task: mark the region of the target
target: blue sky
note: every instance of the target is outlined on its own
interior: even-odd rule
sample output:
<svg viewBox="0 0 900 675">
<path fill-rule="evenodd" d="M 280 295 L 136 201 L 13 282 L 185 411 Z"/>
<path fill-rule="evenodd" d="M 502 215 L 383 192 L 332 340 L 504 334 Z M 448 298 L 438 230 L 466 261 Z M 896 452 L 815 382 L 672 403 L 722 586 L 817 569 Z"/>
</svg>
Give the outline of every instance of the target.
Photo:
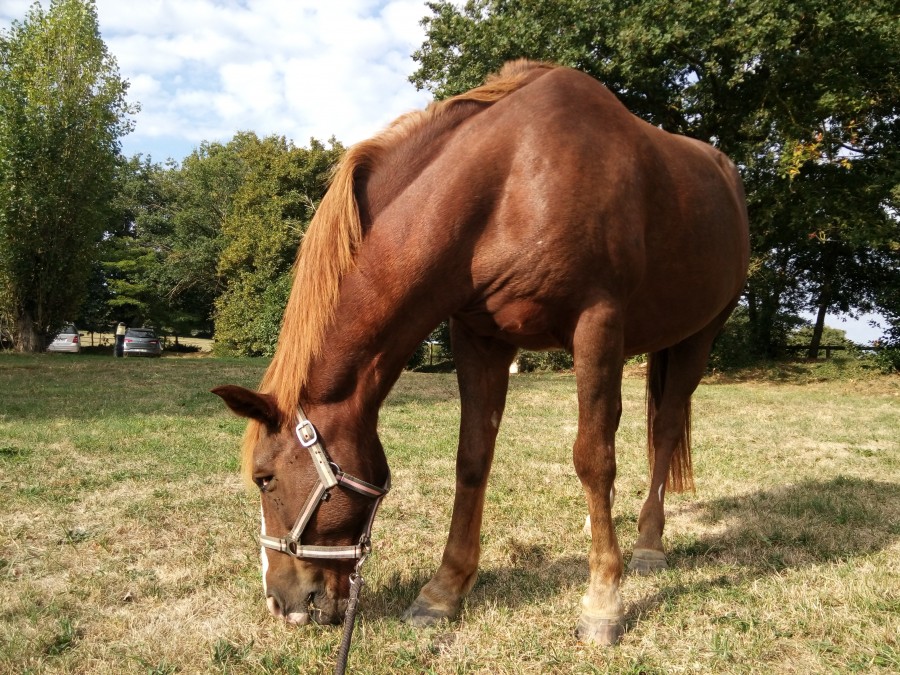
<svg viewBox="0 0 900 675">
<path fill-rule="evenodd" d="M 399 115 L 427 105 L 431 96 L 414 88 L 407 78 L 417 67 L 410 56 L 426 38 L 420 20 L 430 13 L 423 0 L 96 0 L 102 38 L 118 63 L 121 76 L 130 82 L 129 101 L 141 103 L 134 131 L 122 141 L 124 155 L 148 154 L 156 161 L 181 160 L 203 141 L 229 141 L 237 131 L 252 130 L 260 135 L 281 134 L 302 147 L 313 137 L 324 141 L 333 136 L 348 145 L 371 136 Z M 829 317 L 827 324 L 847 332 L 848 338 L 866 344 L 883 332 L 868 325 L 875 316 L 854 320 Z M 0 0 L 0 28 L 24 17 L 33 0 Z"/>
</svg>

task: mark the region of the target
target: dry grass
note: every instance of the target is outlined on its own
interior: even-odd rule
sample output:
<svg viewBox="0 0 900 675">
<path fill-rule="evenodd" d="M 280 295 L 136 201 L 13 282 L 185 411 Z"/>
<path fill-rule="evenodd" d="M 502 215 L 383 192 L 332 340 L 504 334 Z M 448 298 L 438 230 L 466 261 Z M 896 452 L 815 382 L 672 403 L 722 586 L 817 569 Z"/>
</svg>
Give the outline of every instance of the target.
<svg viewBox="0 0 900 675">
<path fill-rule="evenodd" d="M 627 634 L 615 650 L 578 645 L 572 632 L 587 573 L 583 497 L 570 462 L 575 430 L 574 378 L 563 374 L 514 377 L 486 505 L 482 573 L 459 621 L 415 631 L 397 619 L 439 561 L 449 519 L 458 401 L 453 376 L 417 374 L 403 376 L 383 411 L 380 430 L 394 471 L 394 489 L 383 505 L 375 528 L 376 552 L 366 567 L 367 582 L 350 667 L 358 673 L 894 673 L 900 668 L 900 380 L 870 377 L 866 383 L 714 380 L 701 387 L 695 399 L 696 495 L 670 497 L 667 536 L 671 569 L 657 576 L 626 579 Z M 242 426 L 206 391 L 216 383 L 258 383 L 265 362 L 210 359 L 116 360 L 83 356 L 0 358 L 0 673 L 330 673 L 340 632 L 331 628 L 290 629 L 268 617 L 262 601 L 257 547 L 258 501 L 241 487 L 235 464 Z M 635 541 L 636 515 L 646 489 L 642 380 L 625 380 L 615 515 L 623 551 Z"/>
</svg>

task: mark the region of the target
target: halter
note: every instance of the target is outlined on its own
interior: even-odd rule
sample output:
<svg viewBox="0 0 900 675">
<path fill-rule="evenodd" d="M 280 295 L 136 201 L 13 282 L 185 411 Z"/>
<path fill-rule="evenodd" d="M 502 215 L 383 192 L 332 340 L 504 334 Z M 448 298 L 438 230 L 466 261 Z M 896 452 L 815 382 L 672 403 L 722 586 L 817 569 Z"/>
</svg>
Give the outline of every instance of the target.
<svg viewBox="0 0 900 675">
<path fill-rule="evenodd" d="M 317 559 L 358 559 L 355 575 L 371 550 L 371 529 L 380 502 L 390 489 L 390 473 L 383 488 L 344 473 L 328 456 L 319 440 L 314 426 L 298 405 L 295 433 L 300 444 L 308 450 L 318 475 L 318 482 L 307 499 L 294 525 L 288 534 L 283 537 L 260 535 L 261 546 L 298 558 Z M 302 545 L 300 540 L 304 530 L 320 502 L 328 501 L 331 489 L 336 486 L 340 486 L 375 500 L 359 542 L 355 545 L 333 546 Z"/>
</svg>

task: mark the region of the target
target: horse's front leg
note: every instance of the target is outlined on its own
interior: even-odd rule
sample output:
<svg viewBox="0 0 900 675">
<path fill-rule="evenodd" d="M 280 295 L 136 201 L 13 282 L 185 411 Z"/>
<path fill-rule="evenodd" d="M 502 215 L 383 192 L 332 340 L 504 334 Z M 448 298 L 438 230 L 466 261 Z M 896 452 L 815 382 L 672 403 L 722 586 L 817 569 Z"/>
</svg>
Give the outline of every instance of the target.
<svg viewBox="0 0 900 675">
<path fill-rule="evenodd" d="M 579 639 L 606 645 L 615 644 L 623 632 L 623 611 L 619 590 L 623 568 L 622 557 L 617 541 L 611 513 L 616 465 L 614 440 L 621 411 L 621 384 L 623 357 L 623 332 L 615 314 L 601 307 L 582 314 L 575 332 L 574 345 L 579 411 L 578 431 L 573 452 L 574 465 L 586 495 L 590 517 L 592 544 L 589 557 L 590 579 L 587 592 L 583 598 L 577 633 Z"/>
<path fill-rule="evenodd" d="M 403 617 L 408 623 L 418 626 L 430 625 L 444 618 L 455 618 L 462 601 L 475 583 L 480 553 L 480 535 L 485 491 L 493 455 L 494 446 L 505 403 L 510 366 L 517 350 L 507 343 L 475 336 L 465 326 L 451 320 L 451 337 L 461 397 L 461 417 L 456 472 L 456 491 L 449 535 L 440 566 L 433 577 L 422 589 Z"/>
</svg>

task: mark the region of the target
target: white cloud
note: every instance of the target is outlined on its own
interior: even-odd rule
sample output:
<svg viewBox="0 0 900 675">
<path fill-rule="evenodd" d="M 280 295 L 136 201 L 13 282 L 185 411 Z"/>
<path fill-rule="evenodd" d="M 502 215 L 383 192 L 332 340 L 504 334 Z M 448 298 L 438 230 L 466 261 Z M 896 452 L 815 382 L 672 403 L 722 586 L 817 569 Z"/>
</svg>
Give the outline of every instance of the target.
<svg viewBox="0 0 900 675">
<path fill-rule="evenodd" d="M 282 134 L 304 146 L 312 135 L 323 140 L 333 135 L 346 144 L 368 137 L 407 110 L 424 106 L 430 97 L 414 89 L 407 78 L 416 67 L 410 56 L 425 38 L 419 20 L 429 12 L 423 0 L 143 0 L 139 2 L 97 0 L 100 28 L 110 52 L 116 57 L 121 75 L 131 83 L 129 98 L 142 104 L 134 133 L 124 140 L 125 153 L 145 152 L 161 160 L 167 153 L 180 160 L 202 140 L 227 141 L 238 130 L 253 130 L 261 135 Z M 3 0 L 0 18 L 4 22 L 25 16 L 30 0 Z"/>
</svg>

